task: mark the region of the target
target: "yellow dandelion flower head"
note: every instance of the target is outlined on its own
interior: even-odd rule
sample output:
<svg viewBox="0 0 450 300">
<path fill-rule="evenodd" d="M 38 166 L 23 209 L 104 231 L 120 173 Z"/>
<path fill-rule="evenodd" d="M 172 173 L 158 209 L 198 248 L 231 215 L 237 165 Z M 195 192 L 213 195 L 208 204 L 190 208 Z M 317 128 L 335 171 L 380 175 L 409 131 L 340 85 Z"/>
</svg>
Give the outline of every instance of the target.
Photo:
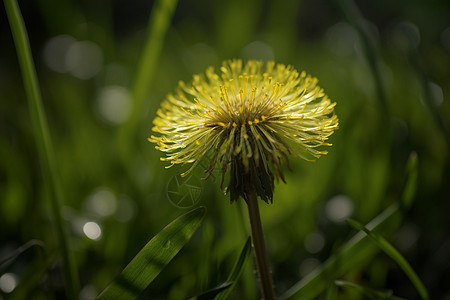
<svg viewBox="0 0 450 300">
<path fill-rule="evenodd" d="M 178 88 L 174 94 L 169 94 L 157 112 L 153 130 L 160 136 L 152 136 L 148 140 L 157 144 L 156 148 L 168 154 L 162 160 L 175 164 L 192 163 L 191 169 L 181 175 L 186 176 L 208 152 L 213 152 L 209 168 L 205 171 L 209 176 L 218 162 L 222 176 L 222 186 L 225 175 L 229 169 L 230 182 L 227 189 L 233 202 L 241 196 L 245 198 L 250 188 L 266 202 L 272 202 L 275 176 L 284 180 L 281 163 L 285 161 L 288 165 L 288 155 L 299 156 L 307 160 L 314 160 L 327 152 L 316 147 L 332 145 L 326 142 L 328 138 L 338 127 L 338 119 L 334 112 L 334 104 L 317 84 L 318 80 L 303 72 L 299 73 L 293 67 L 272 62 L 250 61 L 244 64 L 241 60 L 230 60 L 224 62 L 218 73 L 211 67 L 206 70 L 205 74 L 194 75 L 190 86 L 181 81 Z"/>
</svg>

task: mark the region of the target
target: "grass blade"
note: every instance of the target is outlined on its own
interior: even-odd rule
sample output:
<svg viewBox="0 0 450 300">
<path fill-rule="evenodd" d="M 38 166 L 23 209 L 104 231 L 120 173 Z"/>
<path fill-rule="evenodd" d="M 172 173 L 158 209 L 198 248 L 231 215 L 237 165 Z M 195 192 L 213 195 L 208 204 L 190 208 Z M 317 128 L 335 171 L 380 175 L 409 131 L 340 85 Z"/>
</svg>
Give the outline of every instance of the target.
<svg viewBox="0 0 450 300">
<path fill-rule="evenodd" d="M 409 278 L 419 293 L 422 299 L 426 300 L 430 299 L 428 293 L 425 287 L 420 279 L 407 261 L 388 241 L 378 234 L 374 233 L 363 225 L 358 222 L 350 219 L 346 221 L 350 226 L 367 234 L 378 246 L 382 250 L 398 264 Z"/>
<path fill-rule="evenodd" d="M 18 5 L 16 0 L 4 0 L 4 3 L 15 44 L 24 82 L 25 90 L 28 100 L 33 127 L 39 153 L 39 157 L 42 168 L 44 183 L 48 191 L 54 220 L 64 265 L 64 270 L 67 298 L 72 299 L 78 298 L 79 283 L 76 265 L 69 247 L 69 235 L 61 215 L 61 202 L 63 204 L 62 189 L 55 162 L 55 158 L 45 113 L 42 103 L 41 94 L 34 64 L 29 44 L 29 41 L 24 22 Z"/>
<path fill-rule="evenodd" d="M 142 113 L 146 111 L 145 106 L 149 89 L 154 75 L 160 53 L 162 48 L 165 35 L 178 2 L 177 0 L 159 0 L 154 3 L 150 17 L 147 31 L 148 35 L 143 51 L 139 60 L 132 90 L 133 103 L 132 110 L 128 119 L 123 125 L 118 132 L 118 144 L 122 158 L 126 161 L 131 155 L 129 152 L 135 144 L 133 139 L 137 130 L 138 125 L 142 118 Z"/>
<path fill-rule="evenodd" d="M 337 286 L 354 289 L 367 297 L 367 299 L 377 300 L 381 299 L 398 300 L 405 300 L 405 299 L 398 297 L 372 289 L 347 281 L 341 280 L 336 280 L 335 283 Z"/>
<path fill-rule="evenodd" d="M 412 203 L 414 196 L 416 192 L 418 175 L 418 156 L 416 152 L 412 152 L 409 157 L 406 168 L 407 177 L 401 198 L 402 202 L 406 209 L 410 207 Z"/>
<path fill-rule="evenodd" d="M 358 266 L 366 257 L 370 257 L 376 253 L 376 249 L 371 244 L 370 238 L 362 232 L 359 232 L 348 242 L 344 246 L 341 251 L 331 257 L 307 276 L 298 282 L 285 293 L 280 299 L 312 299 L 329 287 L 330 281 L 339 277 Z M 400 222 L 402 209 L 409 207 L 414 197 L 417 183 L 418 173 L 418 163 L 417 154 L 411 153 L 406 168 L 406 183 L 401 196 L 401 203 L 403 207 L 401 209 L 397 203 L 392 205 L 370 222 L 366 227 L 373 232 L 380 230 L 387 232 L 394 230 Z"/>
<path fill-rule="evenodd" d="M 40 247 L 44 253 L 45 251 L 45 246 L 43 242 L 39 240 L 33 240 L 29 241 L 16 249 L 5 258 L 0 261 L 0 274 L 4 272 L 2 271 L 7 268 L 11 264 L 22 254 L 33 247 L 34 246 Z"/>
<path fill-rule="evenodd" d="M 340 277 L 347 272 L 356 268 L 369 257 L 375 255 L 377 249 L 371 242 L 369 237 L 360 231 L 349 241 L 345 244 L 341 251 L 331 257 L 308 275 L 301 280 L 281 296 L 280 299 L 312 299 L 328 288 L 330 281 Z M 398 204 L 393 204 L 369 223 L 367 226 L 373 230 L 380 230 L 387 231 L 398 226 L 401 216 L 400 210 Z"/>
<path fill-rule="evenodd" d="M 242 250 L 238 259 L 234 265 L 232 270 L 228 278 L 227 277 L 227 282 L 232 282 L 232 285 L 228 288 L 220 293 L 220 294 L 216 296 L 215 300 L 223 300 L 227 299 L 229 295 L 234 288 L 237 283 L 242 271 L 244 265 L 250 255 L 251 251 L 251 238 L 249 237 L 246 242 L 245 246 Z"/>
<path fill-rule="evenodd" d="M 96 299 L 135 299 L 153 280 L 190 239 L 201 223 L 206 212 L 205 207 L 199 207 L 174 220 L 149 241 L 144 247 L 125 268 L 122 272 Z"/>
<path fill-rule="evenodd" d="M 229 289 L 233 283 L 231 282 L 224 282 L 218 286 L 207 291 L 195 297 L 190 298 L 190 300 L 206 300 L 215 299 L 216 296 L 224 291 Z"/>
</svg>

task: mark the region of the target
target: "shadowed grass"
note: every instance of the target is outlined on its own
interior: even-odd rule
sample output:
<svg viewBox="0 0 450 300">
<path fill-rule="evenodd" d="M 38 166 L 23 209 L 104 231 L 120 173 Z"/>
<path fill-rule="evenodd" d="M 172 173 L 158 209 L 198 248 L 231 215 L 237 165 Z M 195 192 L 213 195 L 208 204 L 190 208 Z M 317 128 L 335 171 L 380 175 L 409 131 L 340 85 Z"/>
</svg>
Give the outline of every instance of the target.
<svg viewBox="0 0 450 300">
<path fill-rule="evenodd" d="M 164 42 L 164 38 L 177 4 L 177 0 L 158 0 L 154 5 L 150 17 L 147 31 L 148 35 L 145 45 L 138 63 L 138 68 L 136 71 L 132 91 L 133 103 L 131 112 L 128 119 L 119 130 L 118 135 L 118 145 L 124 163 L 131 157 L 132 149 L 136 143 L 134 139 L 144 112 L 146 111 L 146 104 L 149 88 L 152 82 L 160 53 Z"/>
<path fill-rule="evenodd" d="M 414 285 L 416 289 L 419 293 L 422 299 L 426 300 L 430 299 L 428 293 L 425 287 L 420 279 L 409 263 L 407 261 L 388 241 L 378 234 L 374 233 L 358 222 L 350 219 L 346 221 L 350 226 L 367 234 L 378 246 L 382 250 L 398 264 L 409 278 Z"/>
<path fill-rule="evenodd" d="M 15 0 L 4 0 L 4 2 L 12 32 L 21 69 L 26 93 L 30 110 L 34 133 L 38 147 L 40 161 L 42 168 L 44 183 L 48 192 L 52 209 L 52 213 L 55 224 L 60 249 L 63 258 L 67 297 L 69 299 L 76 299 L 78 294 L 79 286 L 78 276 L 75 262 L 69 248 L 69 235 L 61 215 L 61 203 L 63 203 L 62 189 L 55 162 L 54 152 L 48 128 L 48 124 L 42 103 L 41 94 L 30 48 L 26 30 L 18 4 Z"/>
</svg>

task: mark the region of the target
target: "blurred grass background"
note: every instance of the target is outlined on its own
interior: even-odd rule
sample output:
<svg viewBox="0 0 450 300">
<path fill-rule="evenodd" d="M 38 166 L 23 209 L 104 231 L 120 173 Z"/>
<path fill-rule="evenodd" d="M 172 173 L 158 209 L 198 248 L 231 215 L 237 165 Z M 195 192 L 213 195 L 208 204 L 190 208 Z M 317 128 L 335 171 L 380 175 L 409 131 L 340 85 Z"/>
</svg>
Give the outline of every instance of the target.
<svg viewBox="0 0 450 300">
<path fill-rule="evenodd" d="M 175 176 L 186 168 L 176 167 L 166 170 L 152 144 L 147 142 L 156 110 L 166 94 L 172 91 L 179 80 L 189 81 L 193 73 L 201 73 L 209 64 L 218 67 L 222 60 L 232 58 L 273 60 L 287 64 L 316 76 L 330 98 L 337 102 L 336 111 L 340 119 L 340 129 L 332 136 L 329 154 L 315 163 L 292 159 L 293 172 L 286 172 L 287 184 L 277 183 L 273 205 L 261 204 L 263 224 L 277 292 L 281 294 L 333 254 L 354 232 L 343 220 L 350 217 L 366 223 L 399 198 L 403 188 L 406 162 L 412 150 L 419 156 L 419 177 L 416 195 L 411 209 L 405 212 L 400 226 L 384 234 L 410 262 L 429 290 L 432 299 L 450 299 L 450 233 L 448 184 L 450 179 L 449 145 L 450 89 L 450 3 L 446 1 L 398 1 L 356 2 L 360 16 L 349 1 L 218 1 L 179 1 L 167 32 L 142 109 L 132 114 L 134 102 L 131 96 L 147 35 L 149 17 L 153 7 L 153 1 L 59 1 L 41 0 L 20 2 L 34 57 L 54 145 L 64 196 L 63 216 L 69 227 L 81 282 L 81 299 L 91 299 L 106 286 L 148 240 L 172 220 L 194 206 L 206 205 L 208 214 L 199 231 L 144 293 L 143 298 L 181 299 L 201 293 L 225 280 L 249 233 L 243 203 L 231 204 L 219 189 L 217 176 L 201 182 L 201 169 L 188 182 L 195 187 L 192 203 L 182 202 L 175 206 L 172 191 L 176 190 Z M 0 298 L 21 297 L 60 299 L 64 294 L 61 268 L 54 228 L 43 182 L 31 120 L 10 29 L 3 6 L 0 10 L 0 222 L 0 261 L 29 240 L 42 240 L 43 247 L 32 247 L 0 270 Z M 367 261 L 341 278 L 380 290 L 391 289 L 396 296 L 417 300 L 418 295 L 402 271 L 385 255 L 367 253 Z M 252 299 L 257 298 L 257 288 L 250 263 L 233 297 Z M 339 299 L 362 299 L 360 295 L 341 289 Z M 368 60 L 368 48 L 375 55 Z"/>
</svg>

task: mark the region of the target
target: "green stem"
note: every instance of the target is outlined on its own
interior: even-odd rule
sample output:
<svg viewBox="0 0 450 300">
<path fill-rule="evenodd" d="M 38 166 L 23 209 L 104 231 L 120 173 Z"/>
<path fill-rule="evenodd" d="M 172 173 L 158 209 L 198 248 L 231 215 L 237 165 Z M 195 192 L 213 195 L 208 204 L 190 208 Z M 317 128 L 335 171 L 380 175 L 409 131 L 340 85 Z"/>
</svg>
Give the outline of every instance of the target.
<svg viewBox="0 0 450 300">
<path fill-rule="evenodd" d="M 247 191 L 246 195 L 252 233 L 252 238 L 255 252 L 256 256 L 256 261 L 261 288 L 262 293 L 264 299 L 269 300 L 275 299 L 275 296 L 273 288 L 273 283 L 270 270 L 268 258 L 266 251 L 263 232 L 262 227 L 257 198 L 255 191 L 250 187 Z"/>
<path fill-rule="evenodd" d="M 25 86 L 25 90 L 28 100 L 32 122 L 35 133 L 43 175 L 44 183 L 49 194 L 52 210 L 53 217 L 56 224 L 57 234 L 64 264 L 64 271 L 66 283 L 67 299 L 76 299 L 79 287 L 78 278 L 75 262 L 69 250 L 69 237 L 68 232 L 61 215 L 62 192 L 57 171 L 53 150 L 44 109 L 42 105 L 41 95 L 27 35 L 23 19 L 16 0 L 4 0 L 4 2 L 14 40 Z"/>
</svg>

